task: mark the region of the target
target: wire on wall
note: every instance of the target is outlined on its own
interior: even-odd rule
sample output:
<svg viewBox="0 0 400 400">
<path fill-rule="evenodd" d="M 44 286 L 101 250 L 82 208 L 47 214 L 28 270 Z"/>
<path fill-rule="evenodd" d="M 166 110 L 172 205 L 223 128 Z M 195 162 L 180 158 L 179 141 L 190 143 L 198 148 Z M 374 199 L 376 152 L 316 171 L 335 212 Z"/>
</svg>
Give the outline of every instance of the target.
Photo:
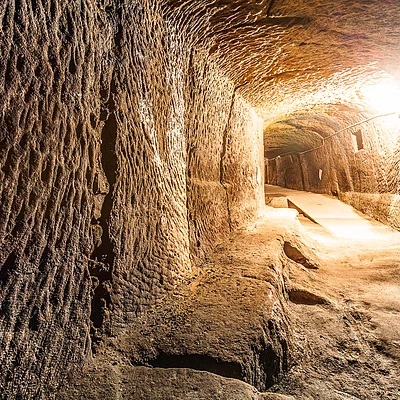
<svg viewBox="0 0 400 400">
<path fill-rule="evenodd" d="M 390 112 L 392 113 L 387 113 L 374 116 L 363 120 L 354 124 L 353 124 L 341 129 L 326 137 L 322 138 L 322 144 L 316 147 L 299 152 L 300 151 L 294 151 L 283 153 L 273 158 L 269 159 L 268 160 L 272 161 L 287 155 L 302 155 L 319 149 L 323 147 L 325 143 L 325 141 L 347 130 L 368 122 L 375 119 L 389 116 L 394 115 L 398 112 Z M 399 117 L 400 119 L 400 114 Z"/>
</svg>

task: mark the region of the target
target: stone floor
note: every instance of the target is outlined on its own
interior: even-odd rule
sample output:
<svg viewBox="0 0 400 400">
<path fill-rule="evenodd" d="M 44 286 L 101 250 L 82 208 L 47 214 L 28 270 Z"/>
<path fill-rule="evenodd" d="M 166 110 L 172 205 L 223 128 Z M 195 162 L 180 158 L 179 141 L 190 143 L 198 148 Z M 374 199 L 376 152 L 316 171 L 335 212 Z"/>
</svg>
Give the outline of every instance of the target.
<svg viewBox="0 0 400 400">
<path fill-rule="evenodd" d="M 335 399 L 400 399 L 400 290 L 400 234 L 377 226 L 380 240 L 334 235 L 326 228 L 297 213 L 295 209 L 266 207 L 258 218 L 218 247 L 187 281 L 125 331 L 108 339 L 85 368 L 81 376 L 75 377 L 62 391 L 58 399 Z"/>
</svg>

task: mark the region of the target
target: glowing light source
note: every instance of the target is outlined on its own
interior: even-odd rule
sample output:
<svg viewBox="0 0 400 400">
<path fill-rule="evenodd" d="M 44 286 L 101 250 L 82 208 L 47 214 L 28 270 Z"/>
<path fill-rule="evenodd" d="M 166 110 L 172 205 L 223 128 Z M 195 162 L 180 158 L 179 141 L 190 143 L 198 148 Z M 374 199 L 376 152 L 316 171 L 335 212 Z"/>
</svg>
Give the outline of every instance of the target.
<svg viewBox="0 0 400 400">
<path fill-rule="evenodd" d="M 366 87 L 362 90 L 362 94 L 366 102 L 375 112 L 380 113 L 400 113 L 400 88 L 398 84 L 394 81 L 377 84 L 371 85 Z"/>
</svg>

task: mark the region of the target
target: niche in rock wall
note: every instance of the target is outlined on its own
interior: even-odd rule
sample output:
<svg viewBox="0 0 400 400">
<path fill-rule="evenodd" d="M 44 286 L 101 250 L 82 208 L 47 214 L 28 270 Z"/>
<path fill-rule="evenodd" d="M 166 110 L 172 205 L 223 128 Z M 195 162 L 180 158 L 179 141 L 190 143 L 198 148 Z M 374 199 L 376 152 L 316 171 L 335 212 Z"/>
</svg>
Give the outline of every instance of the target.
<svg viewBox="0 0 400 400">
<path fill-rule="evenodd" d="M 354 151 L 357 152 L 363 149 L 364 149 L 363 140 L 363 138 L 361 130 L 357 130 L 356 132 L 352 133 L 352 135 Z"/>
<path fill-rule="evenodd" d="M 276 185 L 277 183 L 277 168 L 276 159 L 271 159 L 273 160 L 267 160 L 266 165 L 266 183 L 269 184 Z"/>
</svg>

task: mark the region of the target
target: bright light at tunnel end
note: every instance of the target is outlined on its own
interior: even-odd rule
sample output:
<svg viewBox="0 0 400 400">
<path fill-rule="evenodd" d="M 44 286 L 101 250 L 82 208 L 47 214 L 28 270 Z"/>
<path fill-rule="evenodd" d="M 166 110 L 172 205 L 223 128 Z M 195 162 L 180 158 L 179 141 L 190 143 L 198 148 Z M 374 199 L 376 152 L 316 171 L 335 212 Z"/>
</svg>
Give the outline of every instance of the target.
<svg viewBox="0 0 400 400">
<path fill-rule="evenodd" d="M 386 114 L 393 113 L 399 116 L 400 112 L 400 88 L 398 84 L 394 81 L 389 82 L 374 84 L 367 86 L 362 89 L 362 96 L 369 107 L 377 113 L 381 114 L 388 113 Z"/>
</svg>

